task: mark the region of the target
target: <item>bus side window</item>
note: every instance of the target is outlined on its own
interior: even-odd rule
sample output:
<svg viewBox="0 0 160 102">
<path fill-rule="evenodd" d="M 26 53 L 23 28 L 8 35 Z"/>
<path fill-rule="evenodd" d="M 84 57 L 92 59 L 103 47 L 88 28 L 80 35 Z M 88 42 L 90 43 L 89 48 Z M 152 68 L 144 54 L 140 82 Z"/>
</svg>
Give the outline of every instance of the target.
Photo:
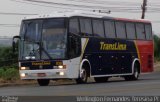
<svg viewBox="0 0 160 102">
<path fill-rule="evenodd" d="M 116 22 L 115 25 L 116 23 L 116 28 L 117 38 L 126 38 L 125 24 L 124 22 Z"/>
<path fill-rule="evenodd" d="M 74 34 L 71 34 L 70 32 L 69 37 L 69 58 L 72 58 L 80 56 L 81 52 L 81 41 L 80 37 Z"/>
<path fill-rule="evenodd" d="M 145 24 L 146 39 L 149 40 L 153 39 L 152 38 L 152 29 L 150 24 Z"/>
<path fill-rule="evenodd" d="M 114 22 L 112 21 L 104 21 L 105 29 L 105 34 L 107 38 L 115 38 L 116 37 L 115 33 L 115 29 Z"/>
<path fill-rule="evenodd" d="M 126 23 L 126 24 L 127 38 L 130 39 L 136 39 L 136 35 L 134 23 Z"/>
<path fill-rule="evenodd" d="M 69 32 L 75 34 L 79 34 L 79 26 L 78 19 L 74 18 L 72 18 L 71 20 L 70 18 L 69 25 Z"/>
<path fill-rule="evenodd" d="M 93 34 L 96 36 L 104 37 L 104 32 L 103 21 L 101 20 L 95 20 L 91 21 L 93 22 Z"/>
<path fill-rule="evenodd" d="M 92 28 L 91 23 L 91 19 L 86 18 L 82 18 L 81 17 L 80 22 L 81 33 L 85 35 L 83 36 L 88 36 L 92 35 Z"/>
<path fill-rule="evenodd" d="M 136 29 L 137 39 L 145 39 L 145 35 L 144 24 L 138 23 L 136 25 Z"/>
</svg>

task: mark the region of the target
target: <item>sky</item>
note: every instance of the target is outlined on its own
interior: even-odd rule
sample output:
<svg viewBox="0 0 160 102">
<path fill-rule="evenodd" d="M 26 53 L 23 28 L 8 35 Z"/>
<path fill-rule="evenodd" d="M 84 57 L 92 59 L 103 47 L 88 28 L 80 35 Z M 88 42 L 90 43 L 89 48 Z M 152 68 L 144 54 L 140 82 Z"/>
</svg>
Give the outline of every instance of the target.
<svg viewBox="0 0 160 102">
<path fill-rule="evenodd" d="M 143 0 L 1 0 L 0 7 L 0 36 L 9 36 L 11 37 L 19 34 L 19 32 L 21 21 L 24 17 L 33 15 L 38 14 L 50 14 L 55 11 L 75 10 L 81 10 L 88 11 L 97 10 L 101 10 L 106 12 L 110 10 L 112 14 L 107 14 L 110 16 L 114 16 L 128 18 L 140 19 L 141 17 L 141 6 L 143 2 Z M 145 19 L 150 20 L 152 23 L 152 28 L 154 33 L 160 36 L 160 0 L 148 0 L 147 3 L 147 10 L 145 14 Z"/>
</svg>

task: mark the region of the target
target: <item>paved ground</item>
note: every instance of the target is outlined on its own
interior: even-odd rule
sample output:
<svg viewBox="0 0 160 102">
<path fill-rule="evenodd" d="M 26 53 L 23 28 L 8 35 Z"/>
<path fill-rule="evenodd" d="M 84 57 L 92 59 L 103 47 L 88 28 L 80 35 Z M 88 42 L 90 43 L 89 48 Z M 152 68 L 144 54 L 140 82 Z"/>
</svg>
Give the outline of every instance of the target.
<svg viewBox="0 0 160 102">
<path fill-rule="evenodd" d="M 0 88 L 0 96 L 42 96 L 131 96 L 129 95 L 134 96 L 156 96 L 160 95 L 160 72 L 155 72 L 148 74 L 144 74 L 140 76 L 139 80 L 135 81 L 124 81 L 124 79 L 120 78 L 111 78 L 109 82 L 104 83 L 100 83 L 90 82 L 86 84 L 75 84 L 75 82 L 71 82 L 70 84 L 65 84 L 55 85 L 51 84 L 51 85 L 45 87 L 41 87 L 37 85 L 21 86 L 20 88 L 19 86 L 3 87 Z M 43 102 L 42 99 L 42 97 L 40 98 L 36 97 L 36 99 L 40 100 L 36 102 Z M 31 101 L 34 97 L 30 97 L 26 99 L 31 99 Z M 49 100 L 50 98 L 50 97 L 46 99 Z M 44 100 L 45 98 L 45 97 L 43 98 Z M 50 102 L 48 101 L 47 101 L 45 102 Z"/>
<path fill-rule="evenodd" d="M 1 87 L 0 90 L 0 96 L 16 96 L 14 95 L 19 96 L 73 96 L 78 95 L 76 96 L 83 95 L 87 95 L 91 96 L 96 95 L 160 95 L 160 72 L 155 72 L 153 73 L 141 75 L 140 79 L 136 81 L 124 81 L 124 79 L 118 78 L 113 79 L 113 78 L 108 82 L 104 83 L 100 83 L 90 82 L 86 84 L 75 84 L 74 82 L 70 84 L 52 85 L 52 84 L 48 86 L 44 87 L 41 87 L 37 85 L 25 86 L 17 87 L 19 86 L 5 87 Z"/>
</svg>

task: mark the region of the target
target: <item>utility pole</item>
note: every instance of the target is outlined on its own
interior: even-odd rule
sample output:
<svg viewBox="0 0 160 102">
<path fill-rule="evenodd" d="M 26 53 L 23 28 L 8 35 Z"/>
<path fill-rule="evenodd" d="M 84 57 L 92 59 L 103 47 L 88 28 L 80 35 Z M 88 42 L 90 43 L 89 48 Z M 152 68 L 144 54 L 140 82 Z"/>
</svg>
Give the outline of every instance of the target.
<svg viewBox="0 0 160 102">
<path fill-rule="evenodd" d="M 142 8 L 142 14 L 141 19 L 144 19 L 145 17 L 146 8 L 147 4 L 147 0 L 143 0 L 143 4 L 141 8 Z"/>
</svg>

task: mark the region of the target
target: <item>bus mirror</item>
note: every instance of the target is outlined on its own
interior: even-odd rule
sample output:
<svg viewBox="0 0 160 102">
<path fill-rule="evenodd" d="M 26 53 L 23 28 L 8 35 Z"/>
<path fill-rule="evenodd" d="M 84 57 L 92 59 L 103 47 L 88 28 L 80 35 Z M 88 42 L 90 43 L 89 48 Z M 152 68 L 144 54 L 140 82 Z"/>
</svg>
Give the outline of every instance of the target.
<svg viewBox="0 0 160 102">
<path fill-rule="evenodd" d="M 13 36 L 13 40 L 16 39 L 21 39 L 21 37 L 19 36 Z"/>
<path fill-rule="evenodd" d="M 15 46 L 16 44 L 14 40 L 12 43 L 12 48 L 13 54 L 15 51 Z"/>
<path fill-rule="evenodd" d="M 13 39 L 12 44 L 12 46 L 13 54 L 16 50 L 16 44 L 15 39 L 21 39 L 21 37 L 19 36 L 14 36 Z"/>
</svg>

